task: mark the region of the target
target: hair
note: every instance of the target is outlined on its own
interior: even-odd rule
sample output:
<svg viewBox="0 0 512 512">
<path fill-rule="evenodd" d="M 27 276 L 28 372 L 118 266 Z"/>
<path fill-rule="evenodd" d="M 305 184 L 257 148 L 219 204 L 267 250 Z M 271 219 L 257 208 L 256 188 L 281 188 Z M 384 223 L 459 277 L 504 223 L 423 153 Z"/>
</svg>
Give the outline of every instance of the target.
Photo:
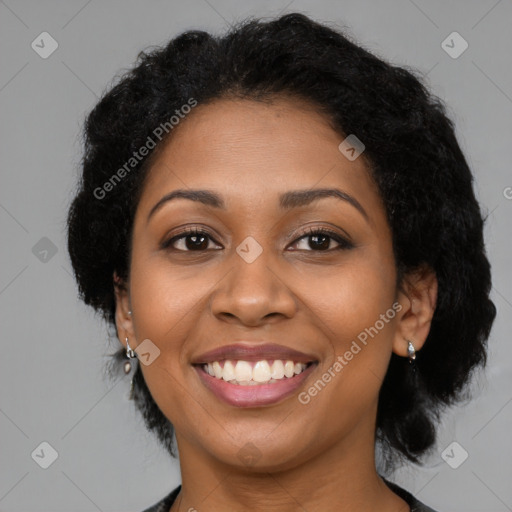
<svg viewBox="0 0 512 512">
<path fill-rule="evenodd" d="M 294 12 L 270 21 L 246 20 L 219 38 L 202 31 L 187 31 L 171 40 L 165 47 L 152 48 L 139 54 L 137 61 L 101 99 L 86 118 L 81 178 L 68 215 L 68 248 L 81 299 L 96 310 L 115 329 L 114 270 L 125 283 L 129 276 L 131 241 L 134 215 L 155 149 L 136 162 L 130 160 L 162 124 L 193 99 L 203 105 L 214 100 L 236 98 L 263 101 L 284 97 L 304 100 L 324 115 L 341 137 L 354 133 L 364 144 L 368 172 L 380 190 L 390 227 L 399 283 L 406 274 L 425 267 L 434 270 L 438 280 L 438 299 L 430 331 L 412 372 L 407 359 L 393 354 L 379 396 L 375 437 L 385 456 L 386 466 L 392 468 L 400 461 L 418 462 L 435 443 L 437 422 L 443 409 L 462 400 L 474 370 L 486 363 L 487 342 L 496 311 L 490 299 L 491 277 L 483 239 L 483 218 L 473 191 L 473 177 L 455 136 L 453 123 L 448 117 L 443 102 L 425 88 L 417 71 L 387 63 L 337 31 Z M 133 396 L 149 430 L 153 430 L 169 452 L 174 456 L 173 427 L 155 403 L 138 366 L 134 376 Z M 101 200 L 96 192 L 130 161 L 133 167 Z M 155 144 L 157 150 L 165 145 L 168 135 Z M 122 348 L 115 356 L 115 362 L 123 358 Z"/>
</svg>

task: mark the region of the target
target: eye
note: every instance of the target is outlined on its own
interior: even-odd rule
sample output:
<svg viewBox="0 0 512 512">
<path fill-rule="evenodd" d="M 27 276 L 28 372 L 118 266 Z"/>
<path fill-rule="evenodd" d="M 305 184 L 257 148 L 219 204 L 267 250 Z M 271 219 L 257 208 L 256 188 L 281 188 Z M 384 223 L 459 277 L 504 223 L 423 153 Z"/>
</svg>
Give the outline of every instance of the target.
<svg viewBox="0 0 512 512">
<path fill-rule="evenodd" d="M 304 234 L 292 245 L 292 250 L 309 250 L 321 252 L 325 252 L 335 250 L 351 249 L 355 246 L 348 240 L 336 232 L 323 228 L 311 228 Z M 333 243 L 339 245 L 333 247 Z M 301 243 L 303 247 L 299 247 Z M 293 245 L 297 246 L 293 249 Z"/>
<path fill-rule="evenodd" d="M 214 241 L 208 232 L 195 228 L 188 228 L 179 234 L 162 243 L 162 249 L 170 248 L 179 251 L 187 252 L 188 251 L 203 251 L 211 249 L 210 242 L 214 243 Z M 220 248 L 222 247 L 216 244 L 216 248 Z"/>
<path fill-rule="evenodd" d="M 350 249 L 354 247 L 352 243 L 338 233 L 324 228 L 310 228 L 298 239 L 290 246 L 292 250 L 302 250 L 320 252 L 326 252 L 335 250 Z M 207 231 L 195 228 L 187 228 L 180 233 L 170 238 L 161 245 L 163 249 L 170 249 L 182 252 L 197 252 L 215 249 L 223 249 L 215 241 Z"/>
</svg>

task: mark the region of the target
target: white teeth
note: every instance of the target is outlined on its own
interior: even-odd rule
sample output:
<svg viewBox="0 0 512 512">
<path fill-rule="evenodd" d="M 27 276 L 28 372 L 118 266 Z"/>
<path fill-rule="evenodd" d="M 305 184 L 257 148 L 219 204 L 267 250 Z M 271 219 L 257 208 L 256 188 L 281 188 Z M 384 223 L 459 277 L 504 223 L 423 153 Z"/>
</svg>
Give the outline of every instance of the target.
<svg viewBox="0 0 512 512">
<path fill-rule="evenodd" d="M 223 372 L 222 379 L 226 381 L 229 381 L 235 379 L 235 373 L 233 365 L 230 361 L 226 361 L 223 368 Z"/>
<path fill-rule="evenodd" d="M 282 361 L 280 360 L 275 360 L 272 366 L 271 373 L 271 374 L 272 379 L 282 379 L 284 376 L 284 365 Z"/>
<path fill-rule="evenodd" d="M 235 384 L 245 386 L 250 386 L 268 383 L 273 383 L 286 378 L 291 378 L 301 373 L 306 369 L 307 365 L 303 363 L 295 363 L 291 360 L 274 360 L 271 366 L 267 360 L 262 360 L 251 363 L 243 360 L 234 361 L 226 360 L 222 367 L 219 361 L 208 363 L 203 365 L 205 372 L 211 376 Z"/>
<path fill-rule="evenodd" d="M 261 384 L 257 382 L 252 380 L 248 381 L 241 381 L 234 380 L 230 381 L 230 384 L 233 384 L 245 386 L 257 386 Z M 271 384 L 276 382 L 278 381 L 274 379 L 270 379 L 267 383 Z"/>
<path fill-rule="evenodd" d="M 264 361 L 258 361 L 255 365 L 253 371 L 253 380 L 257 382 L 268 382 L 271 378 L 271 374 L 270 367 L 267 361 L 263 360 Z"/>
<path fill-rule="evenodd" d="M 284 366 L 284 373 L 287 378 L 289 378 L 293 377 L 295 367 L 293 361 L 287 360 Z"/>
<path fill-rule="evenodd" d="M 222 379 L 223 371 L 218 361 L 215 361 L 213 364 L 214 376 L 218 379 Z"/>
<path fill-rule="evenodd" d="M 235 376 L 236 380 L 240 382 L 245 381 L 249 381 L 252 379 L 253 371 L 251 366 L 249 362 L 240 360 L 236 363 L 235 370 Z"/>
</svg>

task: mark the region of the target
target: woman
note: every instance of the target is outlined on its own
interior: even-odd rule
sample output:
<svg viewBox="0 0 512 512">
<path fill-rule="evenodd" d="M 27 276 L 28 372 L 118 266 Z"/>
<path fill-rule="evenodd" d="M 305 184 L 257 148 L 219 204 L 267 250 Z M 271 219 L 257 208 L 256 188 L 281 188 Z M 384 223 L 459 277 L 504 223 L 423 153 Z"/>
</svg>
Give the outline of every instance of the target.
<svg viewBox="0 0 512 512">
<path fill-rule="evenodd" d="M 147 424 L 173 456 L 175 433 L 183 483 L 149 511 L 409 511 L 433 510 L 381 476 L 404 460 L 418 462 L 435 444 L 437 420 L 443 408 L 458 401 L 474 369 L 486 361 L 486 343 L 496 311 L 490 299 L 490 267 L 485 254 L 482 216 L 472 188 L 472 176 L 443 106 L 410 71 L 383 62 L 337 32 L 297 13 L 268 22 L 248 21 L 218 39 L 200 31 L 185 32 L 163 48 L 141 55 L 137 66 L 106 94 L 87 118 L 82 181 L 69 213 L 69 251 L 83 301 L 99 310 L 115 328 L 122 347 L 115 361 L 132 376 L 132 395 Z M 376 470 L 376 446 L 383 455 L 384 465 Z"/>
</svg>

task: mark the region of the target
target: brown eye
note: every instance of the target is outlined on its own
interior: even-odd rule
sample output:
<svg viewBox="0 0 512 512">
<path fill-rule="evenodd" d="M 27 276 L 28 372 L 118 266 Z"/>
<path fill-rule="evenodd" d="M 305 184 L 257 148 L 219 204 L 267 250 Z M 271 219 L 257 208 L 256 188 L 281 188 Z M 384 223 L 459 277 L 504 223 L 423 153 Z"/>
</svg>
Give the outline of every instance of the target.
<svg viewBox="0 0 512 512">
<path fill-rule="evenodd" d="M 310 248 L 316 250 L 328 250 L 330 246 L 331 237 L 324 235 L 310 235 L 308 243 Z"/>
<path fill-rule="evenodd" d="M 170 248 L 177 251 L 190 252 L 203 251 L 211 249 L 210 242 L 214 242 L 208 233 L 204 231 L 194 229 L 190 229 L 182 233 L 171 238 L 163 244 L 163 248 Z"/>
<path fill-rule="evenodd" d="M 347 249 L 354 248 L 353 244 L 334 231 L 323 229 L 311 229 L 292 244 L 295 246 L 292 250 L 301 250 L 323 252 L 334 250 Z M 302 248 L 298 245 L 302 243 Z"/>
</svg>

